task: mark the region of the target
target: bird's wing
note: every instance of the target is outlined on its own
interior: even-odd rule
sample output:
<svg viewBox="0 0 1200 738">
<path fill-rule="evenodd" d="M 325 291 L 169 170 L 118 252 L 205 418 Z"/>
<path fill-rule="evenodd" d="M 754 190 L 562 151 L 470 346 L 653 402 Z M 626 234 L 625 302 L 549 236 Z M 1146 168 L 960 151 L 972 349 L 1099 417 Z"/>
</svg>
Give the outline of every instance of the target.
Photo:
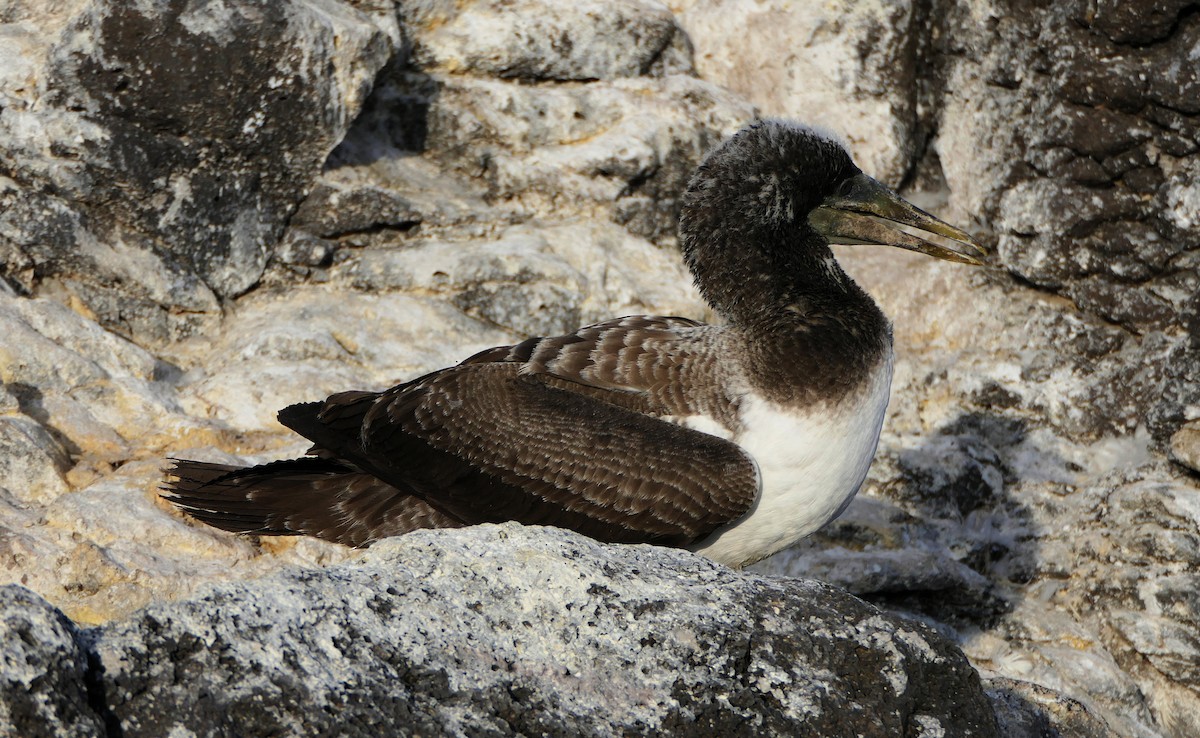
<svg viewBox="0 0 1200 738">
<path fill-rule="evenodd" d="M 504 362 L 521 364 L 523 373 L 547 376 L 548 383 L 575 391 L 646 414 L 679 418 L 703 414 L 732 430 L 736 425 L 736 398 L 720 395 L 717 364 L 718 352 L 705 340 L 716 333 L 708 326 L 685 318 L 638 315 L 620 318 L 584 327 L 568 335 L 531 338 L 519 344 L 489 349 L 465 360 L 463 364 Z"/>
<path fill-rule="evenodd" d="M 757 466 L 740 447 L 717 437 L 666 422 L 597 395 L 620 397 L 628 391 L 588 385 L 586 392 L 575 391 L 576 384 L 550 373 L 528 373 L 528 362 L 492 359 L 469 361 L 380 393 L 341 393 L 324 402 L 293 406 L 280 413 L 280 420 L 330 453 L 398 488 L 412 491 L 432 506 L 465 523 L 512 521 L 569 527 L 601 540 L 685 544 L 698 540 L 749 511 L 758 493 Z"/>
</svg>

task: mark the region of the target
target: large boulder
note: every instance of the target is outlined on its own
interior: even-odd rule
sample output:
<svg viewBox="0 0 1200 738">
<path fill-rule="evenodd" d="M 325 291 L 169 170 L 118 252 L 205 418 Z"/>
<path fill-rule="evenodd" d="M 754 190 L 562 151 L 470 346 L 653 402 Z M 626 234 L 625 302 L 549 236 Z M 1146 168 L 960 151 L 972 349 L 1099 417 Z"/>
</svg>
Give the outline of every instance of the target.
<svg viewBox="0 0 1200 738">
<path fill-rule="evenodd" d="M 336 0 L 281 2 L 191 3 L 180 0 L 135 4 L 97 0 L 93 2 L 4 4 L 0 13 L 8 63 L 0 64 L 0 215 L 0 244 L 4 276 L 28 293 L 55 288 L 79 301 L 108 327 L 153 345 L 175 340 L 210 326 L 220 314 L 219 299 L 242 294 L 259 280 L 274 242 L 359 110 L 378 70 L 392 57 L 400 38 L 394 14 L 361 10 Z"/>
<path fill-rule="evenodd" d="M 0 589 L 6 655 L 22 642 L 29 670 L 46 660 L 55 689 L 27 695 L 8 689 L 0 702 L 27 736 L 66 734 L 72 726 L 94 727 L 100 719 L 126 736 L 291 734 L 562 735 L 748 735 L 761 733 L 881 736 L 997 736 L 993 706 L 974 671 L 953 645 L 926 626 L 896 618 L 824 584 L 743 576 L 693 554 L 652 547 L 602 546 L 573 533 L 511 525 L 422 533 L 381 543 L 351 564 L 325 569 L 291 569 L 256 582 L 215 586 L 186 601 L 156 605 L 79 637 L 61 615 L 21 587 Z M 38 681 L 6 668 L 5 679 Z M 41 725 L 30 722 L 35 704 Z"/>
</svg>

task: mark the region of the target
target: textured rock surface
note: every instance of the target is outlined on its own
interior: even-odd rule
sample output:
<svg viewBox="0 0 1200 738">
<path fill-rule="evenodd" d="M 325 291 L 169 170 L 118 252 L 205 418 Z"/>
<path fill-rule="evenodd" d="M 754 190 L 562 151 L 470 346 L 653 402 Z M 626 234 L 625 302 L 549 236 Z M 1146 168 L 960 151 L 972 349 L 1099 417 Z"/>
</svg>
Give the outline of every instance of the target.
<svg viewBox="0 0 1200 738">
<path fill-rule="evenodd" d="M 675 0 L 671 4 L 693 41 L 696 69 L 700 76 L 740 92 L 769 115 L 805 120 L 844 136 L 861 168 L 894 187 L 905 181 L 925 143 L 918 128 L 918 109 L 921 78 L 922 49 L 927 40 L 923 32 L 930 6 L 911 2 L 865 3 L 839 0 L 817 4 L 772 0 L 745 3 L 739 0 Z"/>
<path fill-rule="evenodd" d="M 302 453 L 305 445 L 274 422 L 277 408 L 351 387 L 380 388 L 497 344 L 611 316 L 646 311 L 706 318 L 673 249 L 673 224 L 682 184 L 704 148 L 760 111 L 818 121 L 845 134 L 866 168 L 1000 247 L 1000 270 L 969 270 L 899 253 L 847 248 L 839 257 L 896 321 L 897 377 L 879 456 L 864 492 L 836 524 L 763 570 L 817 577 L 926 622 L 955 641 L 982 673 L 1003 734 L 1121 735 L 1182 737 L 1200 734 L 1196 583 L 1200 560 L 1200 489 L 1194 423 L 1200 420 L 1194 150 L 1199 147 L 1190 55 L 1200 17 L 1182 3 L 1059 3 L 1016 9 L 981 1 L 874 5 L 699 2 L 579 3 L 560 13 L 539 2 L 259 2 L 123 4 L 100 0 L 0 3 L 0 569 L 85 625 L 122 620 L 150 602 L 191 599 L 204 583 L 261 578 L 282 567 L 339 565 L 357 554 L 315 541 L 240 539 L 187 523 L 155 498 L 165 455 L 252 462 Z M 40 606 L 23 601 L 52 645 L 74 637 Z M 188 64 L 216 43 L 228 68 L 197 77 Z M 465 572 L 438 570 L 448 588 Z M 336 576 L 360 582 L 354 563 Z"/>
<path fill-rule="evenodd" d="M 948 165 L 945 173 L 957 203 L 995 224 L 1003 263 L 1031 283 L 1063 292 L 1090 313 L 1142 330 L 1176 326 L 1197 308 L 1190 301 L 1200 287 L 1200 224 L 1195 153 L 1200 144 L 1197 66 L 1189 61 L 1200 38 L 1200 19 L 1183 3 L 1062 3 L 1033 8 L 1018 17 L 1008 17 L 998 5 L 985 2 L 953 6 L 940 41 L 949 88 L 957 93 L 945 101 L 937 150 L 943 163 L 960 162 L 970 149 L 971 169 Z M 995 126 L 997 119 L 1009 120 L 1009 126 Z"/>
<path fill-rule="evenodd" d="M 895 619 L 837 590 L 815 582 L 775 581 L 740 575 L 691 554 L 647 547 L 603 547 L 567 531 L 489 525 L 458 533 L 423 533 L 383 543 L 352 564 L 324 570 L 292 570 L 255 583 L 217 587 L 192 600 L 152 607 L 92 635 L 105 707 L 127 736 L 162 735 L 182 730 L 198 735 L 287 733 L 505 735 L 721 734 L 996 735 L 991 705 L 974 672 L 953 646 L 926 627 Z"/>
<path fill-rule="evenodd" d="M 79 632 L 63 614 L 27 589 L 0 586 L 0 686 L 0 733 L 13 736 L 32 736 L 79 737 L 104 735 L 104 723 L 89 705 L 86 654 L 78 643 Z"/>
<path fill-rule="evenodd" d="M 273 245 L 299 199 L 356 114 L 377 70 L 391 57 L 400 34 L 394 14 L 367 11 L 333 0 L 188 4 L 180 1 L 140 4 L 97 2 L 6 4 L 1 9 L 7 51 L 17 63 L 0 64 L 0 174 L 0 244 L 5 276 L 28 293 L 43 289 L 47 279 L 95 313 L 105 325 L 144 341 L 161 342 L 210 327 L 219 313 L 217 298 L 241 294 L 259 280 Z"/>
<path fill-rule="evenodd" d="M 1077 738 L 1115 738 L 1119 734 L 1112 732 L 1106 724 L 1091 714 L 1079 703 L 1045 688 L 1030 683 L 1001 678 L 986 681 L 986 693 L 995 705 L 999 734 L 1005 736 L 1059 736 Z"/>
</svg>

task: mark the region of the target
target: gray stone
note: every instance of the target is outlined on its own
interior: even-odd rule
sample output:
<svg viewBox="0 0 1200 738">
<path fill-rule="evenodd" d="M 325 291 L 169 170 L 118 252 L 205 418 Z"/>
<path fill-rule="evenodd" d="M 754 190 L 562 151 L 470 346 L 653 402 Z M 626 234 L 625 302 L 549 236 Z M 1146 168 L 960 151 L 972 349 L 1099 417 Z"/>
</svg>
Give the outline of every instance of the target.
<svg viewBox="0 0 1200 738">
<path fill-rule="evenodd" d="M 1116 738 L 1119 734 L 1111 730 L 1104 721 L 1092 714 L 1080 703 L 1044 687 L 1025 682 L 1001 678 L 995 678 L 985 681 L 986 693 L 996 707 L 999 734 L 1011 738 L 1044 738 L 1050 736 L 1057 738 Z"/>
<path fill-rule="evenodd" d="M 23 56 L 24 64 L 0 77 L 0 135 L 5 141 L 1 162 L 7 177 L 0 181 L 0 237 L 7 278 L 36 293 L 51 278 L 90 307 L 106 325 L 155 343 L 208 327 L 219 310 L 215 297 L 240 295 L 257 282 L 286 221 L 353 118 L 378 69 L 390 58 L 399 37 L 395 18 L 383 10 L 368 12 L 334 0 L 307 2 L 240 2 L 229 6 L 175 2 L 139 6 L 95 0 L 49 26 L 36 23 L 35 7 L 12 14 L 5 28 L 21 48 L 48 49 Z"/>
<path fill-rule="evenodd" d="M 1200 120 L 1191 90 L 1196 78 L 1194 66 L 1182 62 L 1200 34 L 1200 22 L 1179 3 L 1069 3 L 1030 8 L 1030 13 L 990 15 L 990 3 L 958 3 L 946 17 L 935 50 L 946 55 L 947 87 L 957 93 L 947 97 L 935 146 L 955 200 L 963 210 L 997 223 L 1003 263 L 1024 279 L 1070 296 L 1083 309 L 1138 330 L 1180 326 L 1194 291 L 1167 289 L 1185 254 L 1200 249 L 1200 220 L 1195 217 L 1195 162 L 1187 155 L 1200 144 Z M 1152 46 L 1133 40 L 1155 38 Z"/>
<path fill-rule="evenodd" d="M 350 263 L 346 276 L 356 288 L 370 290 L 400 289 L 433 291 L 447 294 L 455 305 L 468 314 L 526 335 L 554 335 L 578 328 L 584 278 L 561 258 L 551 253 L 545 239 L 535 233 L 523 232 L 475 243 L 415 242 L 400 249 L 367 251 Z"/>
<path fill-rule="evenodd" d="M 692 37 L 696 70 L 701 77 L 742 94 L 766 115 L 798 119 L 827 128 L 845 139 L 860 167 L 891 186 L 899 186 L 910 174 L 924 143 L 920 119 L 931 111 L 921 98 L 922 88 L 929 83 L 923 78 L 925 34 L 933 7 L 913 2 L 862 3 L 846 0 L 818 3 L 797 3 L 786 0 L 761 0 L 751 3 L 734 0 L 676 0 L 671 4 L 679 15 L 679 22 Z"/>
<path fill-rule="evenodd" d="M 738 735 L 791 734 L 888 736 L 905 735 L 996 736 L 992 707 L 971 667 L 943 638 L 924 626 L 889 616 L 827 585 L 801 580 L 772 580 L 736 573 L 692 554 L 653 547 L 602 546 L 570 532 L 508 525 L 420 533 L 379 543 L 354 564 L 323 570 L 289 570 L 258 582 L 217 586 L 189 601 L 151 606 L 130 619 L 104 627 L 93 640 L 104 704 L 127 737 L 185 732 L 200 736 L 271 733 L 377 735 L 379 731 L 439 735 Z"/>
<path fill-rule="evenodd" d="M 110 735 L 102 718 L 90 708 L 87 678 L 88 662 L 86 653 L 79 643 L 80 636 L 75 626 L 60 612 L 31 591 L 18 586 L 2 586 L 0 592 L 0 734 L 33 738 L 80 738 Z"/>
<path fill-rule="evenodd" d="M 529 86 L 503 80 L 430 72 L 399 65 L 384 76 L 359 120 L 331 161 L 342 168 L 389 170 L 387 159 L 422 153 L 470 184 L 457 187 L 456 200 L 464 188 L 474 188 L 490 203 L 497 204 L 489 219 L 533 216 L 561 218 L 604 212 L 634 232 L 657 241 L 673 240 L 679 196 L 694 166 L 709 147 L 752 117 L 754 108 L 724 90 L 689 76 L 619 78 L 580 85 Z M 347 180 L 354 176 L 335 167 L 325 177 Z M 386 222 L 389 206 L 376 206 L 374 220 Z M 405 199 L 424 212 L 406 193 Z M 411 121 L 399 127 L 394 121 Z"/>
<path fill-rule="evenodd" d="M 1172 459 L 1196 472 L 1200 472 L 1200 421 L 1193 421 L 1184 425 L 1171 437 L 1170 446 L 1170 452 Z"/>
<path fill-rule="evenodd" d="M 67 487 L 62 475 L 71 465 L 68 454 L 59 442 L 40 424 L 30 418 L 18 417 L 0 417 L 0 474 L 8 484 L 21 491 L 24 501 L 45 502 L 66 491 Z"/>
<path fill-rule="evenodd" d="M 686 38 L 668 9 L 660 4 L 635 0 L 586 0 L 565 5 L 549 0 L 476 0 L 464 3 L 425 0 L 401 5 L 401 13 L 412 39 L 414 59 L 421 68 L 525 80 L 583 81 L 647 75 L 665 70 L 689 72 L 691 67 Z"/>
</svg>

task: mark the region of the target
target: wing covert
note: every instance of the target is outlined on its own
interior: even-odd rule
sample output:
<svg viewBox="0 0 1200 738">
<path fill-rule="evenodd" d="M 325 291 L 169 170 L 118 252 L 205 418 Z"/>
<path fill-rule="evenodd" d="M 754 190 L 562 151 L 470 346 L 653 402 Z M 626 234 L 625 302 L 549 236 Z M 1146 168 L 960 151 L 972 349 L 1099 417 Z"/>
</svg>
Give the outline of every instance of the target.
<svg viewBox="0 0 1200 738">
<path fill-rule="evenodd" d="M 569 527 L 602 540 L 687 544 L 748 512 L 758 493 L 756 464 L 736 444 L 559 386 L 551 386 L 542 375 L 522 374 L 518 363 L 464 363 L 387 391 L 371 401 L 362 396 L 325 406 L 317 420 L 337 435 L 306 432 L 312 440 L 388 483 L 414 491 L 434 507 L 466 523 L 509 521 Z M 356 424 L 360 432 L 352 436 L 344 430 Z"/>
</svg>

